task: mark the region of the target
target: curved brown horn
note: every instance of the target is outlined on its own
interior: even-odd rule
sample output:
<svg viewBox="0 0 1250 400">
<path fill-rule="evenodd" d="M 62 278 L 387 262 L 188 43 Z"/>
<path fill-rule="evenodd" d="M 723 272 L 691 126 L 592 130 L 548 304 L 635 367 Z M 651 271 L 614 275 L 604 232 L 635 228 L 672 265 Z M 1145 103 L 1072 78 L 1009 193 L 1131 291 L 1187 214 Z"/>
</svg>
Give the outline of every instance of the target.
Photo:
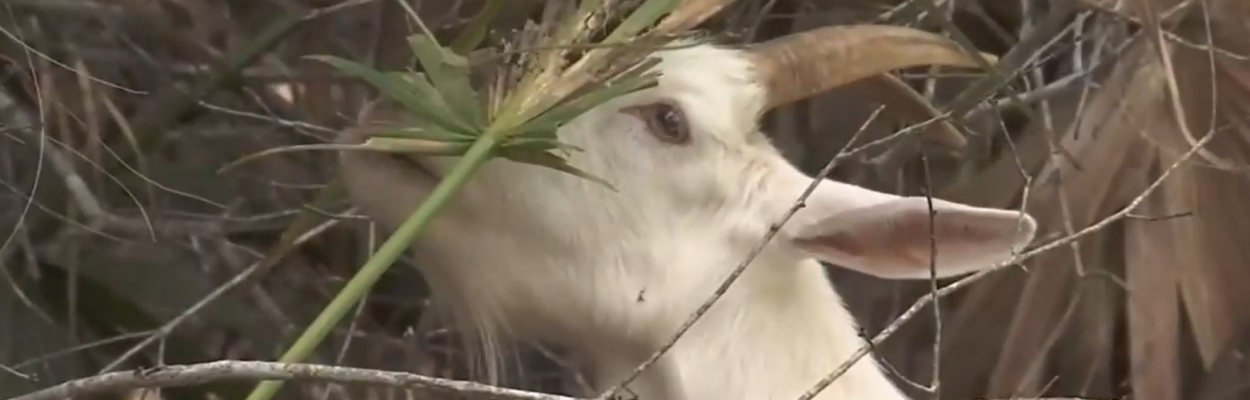
<svg viewBox="0 0 1250 400">
<path fill-rule="evenodd" d="M 785 36 L 746 48 L 747 55 L 767 91 L 766 110 L 797 101 L 860 79 L 884 73 L 894 69 L 924 65 L 939 65 L 973 67 L 980 65 L 957 44 L 942 36 L 911 28 L 886 25 L 850 25 L 825 27 Z M 991 55 L 982 54 L 992 63 L 997 60 Z"/>
</svg>

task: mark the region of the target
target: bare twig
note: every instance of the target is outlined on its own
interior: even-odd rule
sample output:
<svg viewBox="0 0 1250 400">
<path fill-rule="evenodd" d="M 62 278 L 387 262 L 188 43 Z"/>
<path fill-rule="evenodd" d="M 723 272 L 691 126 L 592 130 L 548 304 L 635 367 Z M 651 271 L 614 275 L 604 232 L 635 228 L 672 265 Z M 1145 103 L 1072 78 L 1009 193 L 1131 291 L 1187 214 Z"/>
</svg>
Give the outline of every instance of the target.
<svg viewBox="0 0 1250 400">
<path fill-rule="evenodd" d="M 410 373 L 310 364 L 289 364 L 273 362 L 228 360 L 199 364 L 168 366 L 144 370 L 121 371 L 80 379 L 10 399 L 8 400 L 58 400 L 90 394 L 131 389 L 184 386 L 224 380 L 298 380 L 366 384 L 400 387 L 436 395 L 446 395 L 450 398 L 482 400 L 495 399 L 520 400 L 577 400 L 571 397 L 510 389 L 472 382 L 429 377 Z"/>
<path fill-rule="evenodd" d="M 867 344 L 861 347 L 846 361 L 831 373 L 814 385 L 811 389 L 798 400 L 811 400 L 869 352 L 872 347 L 878 345 L 896 331 L 901 325 L 915 316 L 923 308 L 933 302 L 937 298 L 946 296 L 971 284 L 998 270 L 1017 264 L 1041 253 L 1067 245 L 1083 237 L 1100 230 L 1129 215 L 1143 202 L 1145 198 L 1161 186 L 1168 176 L 1193 156 L 1217 135 L 1212 133 L 1205 136 L 1167 168 L 1148 187 L 1121 210 L 1077 232 L 1018 255 L 1012 259 L 976 273 L 951 284 L 935 293 L 931 293 L 919 299 L 909 308 Z"/>
<path fill-rule="evenodd" d="M 295 380 L 363 384 L 403 388 L 445 398 L 484 400 L 586 400 L 573 397 L 505 388 L 473 382 L 431 377 L 410 373 L 369 369 L 309 364 L 294 364 L 273 362 L 225 360 L 199 364 L 167 366 L 143 370 L 120 371 L 71 381 L 56 386 L 13 398 L 7 400 L 56 400 L 97 393 L 148 388 L 185 386 L 227 380 Z M 1091 400 L 1074 398 L 1052 398 L 1036 400 Z"/>
<path fill-rule="evenodd" d="M 876 109 L 849 140 L 846 146 L 826 164 L 783 217 L 770 228 L 758 245 L 751 249 L 745 258 L 709 297 L 679 328 L 666 344 L 659 349 L 648 359 L 635 368 L 627 378 L 599 396 L 597 400 L 604 400 L 612 398 L 673 347 L 676 343 L 728 290 L 737 279 L 780 231 L 781 227 L 803 206 L 806 199 L 835 167 L 842 160 L 873 147 L 896 139 L 914 130 L 902 130 L 895 134 L 866 144 L 858 148 L 851 149 L 851 145 L 879 115 L 885 107 L 881 106 Z"/>
<path fill-rule="evenodd" d="M 102 369 L 101 373 L 113 370 L 148 346 L 167 336 L 184 321 L 231 290 L 251 281 L 251 277 L 272 267 L 276 260 L 267 259 L 256 262 L 227 282 L 219 287 L 176 317 L 167 322 L 144 340 L 132 347 L 111 363 Z M 292 242 L 292 246 L 297 246 L 311 239 L 330 227 L 338 223 L 338 220 L 330 220 L 317 225 L 299 235 Z"/>
</svg>

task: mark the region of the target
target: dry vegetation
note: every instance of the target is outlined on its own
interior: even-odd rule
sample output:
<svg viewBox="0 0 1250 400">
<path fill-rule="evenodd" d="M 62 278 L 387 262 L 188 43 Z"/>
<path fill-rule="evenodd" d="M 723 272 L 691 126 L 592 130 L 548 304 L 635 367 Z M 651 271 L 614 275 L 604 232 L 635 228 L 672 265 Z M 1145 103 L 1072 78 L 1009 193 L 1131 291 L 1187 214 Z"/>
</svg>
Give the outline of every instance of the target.
<svg viewBox="0 0 1250 400">
<path fill-rule="evenodd" d="M 275 359 L 380 242 L 341 200 L 312 204 L 335 172 L 332 152 L 296 152 L 267 157 L 219 175 L 216 169 L 242 156 L 280 146 L 325 142 L 373 96 L 365 87 L 304 55 L 331 54 L 395 70 L 409 60 L 403 38 L 413 30 L 397 1 L 230 0 L 0 0 L 0 368 L 0 398 L 102 371 L 227 359 Z M 1002 59 L 997 79 L 958 77 L 928 78 L 923 68 L 901 74 L 942 112 L 950 111 L 963 140 L 933 128 L 841 165 L 833 176 L 879 190 L 916 194 L 930 187 L 937 196 L 979 205 L 1026 208 L 1042 222 L 1044 242 L 1086 229 L 1119 212 L 1121 216 L 1081 239 L 994 274 L 941 300 L 941 326 L 925 311 L 876 349 L 904 380 L 932 382 L 935 332 L 939 330 L 941 399 L 1061 396 L 1155 400 L 1250 399 L 1250 367 L 1241 353 L 1250 345 L 1250 289 L 1250 208 L 1245 164 L 1250 158 L 1250 4 L 1242 0 L 770 0 L 741 0 L 704 26 L 728 42 L 756 41 L 824 25 L 874 21 L 943 31 Z M 350 322 L 341 326 L 312 362 L 464 378 L 455 336 L 421 314 L 423 293 L 416 270 L 406 266 L 389 272 Z M 873 140 L 930 117 L 928 112 L 882 88 L 883 80 L 869 79 L 771 113 L 768 129 L 792 160 L 814 173 L 884 103 L 886 111 L 863 133 Z M 928 283 L 886 281 L 834 269 L 832 278 L 871 335 L 881 330 L 929 290 Z M 440 35 L 453 35 L 482 1 L 408 0 Z M 529 372 L 508 385 L 554 391 L 567 374 L 535 349 L 517 360 Z M 275 266 L 261 263 L 302 209 L 320 217 Z M 229 383 L 163 390 L 165 399 L 243 398 L 251 384 Z M 542 1 L 510 1 L 495 30 L 508 33 L 539 13 Z M 348 398 L 337 386 L 293 385 L 279 395 L 287 398 Z M 903 384 L 916 399 L 932 398 L 915 385 Z M 1140 195 L 1167 174 L 1150 196 Z"/>
</svg>

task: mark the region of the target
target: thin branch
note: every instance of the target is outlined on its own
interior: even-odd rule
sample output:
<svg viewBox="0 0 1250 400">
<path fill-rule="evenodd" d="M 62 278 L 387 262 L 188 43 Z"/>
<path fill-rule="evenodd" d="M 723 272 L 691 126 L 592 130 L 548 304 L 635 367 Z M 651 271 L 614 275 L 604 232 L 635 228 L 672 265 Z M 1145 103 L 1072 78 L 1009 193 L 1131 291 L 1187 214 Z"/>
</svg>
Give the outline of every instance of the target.
<svg viewBox="0 0 1250 400">
<path fill-rule="evenodd" d="M 229 380 L 273 380 L 348 383 L 402 388 L 440 398 L 482 400 L 588 400 L 574 397 L 505 388 L 473 382 L 431 377 L 411 373 L 347 367 L 256 361 L 227 360 L 198 364 L 178 365 L 147 369 L 115 372 L 71 381 L 7 400 L 59 400 L 92 394 L 149 388 L 187 386 Z M 1093 400 L 1078 398 L 1050 398 L 1034 400 Z"/>
<path fill-rule="evenodd" d="M 643 372 L 671 349 L 682 336 L 718 301 L 779 232 L 782 226 L 800 209 L 804 206 L 807 198 L 841 160 L 881 144 L 889 142 L 915 131 L 914 129 L 905 129 L 886 137 L 866 144 L 856 149 L 851 149 L 851 146 L 859 136 L 878 116 L 885 106 L 879 106 L 849 139 L 846 146 L 826 164 L 783 217 L 776 223 L 772 225 L 759 244 L 753 248 L 722 283 L 680 327 L 670 339 L 648 359 L 636 367 L 628 377 L 599 396 L 596 400 L 607 400 L 617 395 Z"/>
<path fill-rule="evenodd" d="M 919 299 L 893 322 L 883 330 L 867 344 L 861 347 L 846 361 L 836 369 L 818 382 L 798 400 L 811 400 L 868 353 L 872 347 L 879 344 L 898 330 L 901 325 L 912 318 L 924 307 L 940 298 L 966 287 L 992 273 L 1023 261 L 1044 252 L 1065 246 L 1085 236 L 1105 228 L 1113 223 L 1130 215 L 1144 200 L 1149 195 L 1159 188 L 1168 176 L 1197 153 L 1216 136 L 1214 132 L 1205 136 L 1160 174 L 1156 180 L 1121 210 L 1071 235 L 1061 238 L 1018 255 L 1011 259 L 957 281 L 935 293 L 931 293 Z"/>
<path fill-rule="evenodd" d="M 936 212 L 933 207 L 932 186 L 932 179 L 929 161 L 926 153 L 922 152 L 921 157 L 923 167 L 925 196 L 927 207 L 929 230 L 930 261 L 929 266 L 930 278 L 929 276 L 930 295 L 936 295 L 939 289 L 936 262 L 938 255 L 936 232 Z M 941 355 L 943 323 L 942 319 L 941 306 L 935 296 L 933 312 L 935 326 L 934 331 L 934 342 L 932 346 L 932 375 L 931 383 L 927 389 L 935 399 L 941 399 Z"/>
<path fill-rule="evenodd" d="M 294 380 L 368 384 L 403 388 L 449 398 L 481 400 L 499 399 L 514 400 L 578 400 L 571 397 L 510 389 L 472 382 L 429 377 L 410 373 L 310 364 L 295 364 L 255 361 L 235 361 L 231 360 L 197 364 L 170 366 L 141 370 L 121 371 L 70 381 L 56 386 L 13 398 L 8 400 L 60 400 L 90 394 L 144 388 L 186 386 L 226 380 Z"/>
<path fill-rule="evenodd" d="M 227 282 L 154 331 L 150 336 L 132 347 L 100 371 L 102 373 L 107 372 L 116 368 L 155 342 L 163 339 L 173 332 L 183 322 L 227 293 L 245 283 L 250 282 L 252 277 L 266 271 L 275 264 L 279 257 L 268 257 L 256 262 Z M 291 246 L 298 246 L 310 240 L 339 222 L 338 220 L 330 220 L 316 225 L 297 236 L 292 242 Z"/>
</svg>

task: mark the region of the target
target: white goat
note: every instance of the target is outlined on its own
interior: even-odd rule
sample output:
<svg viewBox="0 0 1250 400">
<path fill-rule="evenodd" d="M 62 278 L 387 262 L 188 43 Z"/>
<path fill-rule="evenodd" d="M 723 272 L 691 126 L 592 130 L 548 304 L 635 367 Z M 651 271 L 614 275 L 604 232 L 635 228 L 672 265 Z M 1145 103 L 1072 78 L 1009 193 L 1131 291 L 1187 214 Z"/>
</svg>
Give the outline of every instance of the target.
<svg viewBox="0 0 1250 400">
<path fill-rule="evenodd" d="M 550 169 L 504 161 L 490 161 L 414 244 L 437 301 L 487 335 L 566 345 L 586 357 L 595 391 L 613 386 L 662 345 L 781 219 L 813 180 L 784 160 L 757 127 L 758 118 L 767 110 L 854 80 L 906 66 L 944 63 L 921 53 L 909 55 L 907 45 L 940 46 L 942 37 L 904 28 L 874 26 L 825 28 L 746 48 L 700 45 L 659 51 L 661 76 L 656 87 L 625 96 L 587 112 L 559 130 L 559 139 L 585 149 L 571 158 L 572 165 L 612 182 L 618 191 Z M 798 397 L 863 345 L 854 320 L 826 278 L 820 260 L 883 278 L 928 279 L 931 247 L 928 203 L 924 197 L 900 197 L 826 179 L 726 294 L 673 349 L 629 387 L 644 400 L 790 400 Z M 1035 220 L 1015 211 L 981 208 L 934 199 L 938 276 L 944 277 L 971 272 L 1007 260 L 1034 237 Z M 396 228 L 457 159 L 433 156 L 418 163 L 381 153 L 343 152 L 341 168 L 353 203 L 387 230 Z M 857 364 L 816 399 L 904 399 L 870 357 Z M 869 46 L 904 45 L 892 61 L 870 61 L 855 55 Z M 357 144 L 364 134 L 352 129 L 339 141 Z"/>
</svg>

